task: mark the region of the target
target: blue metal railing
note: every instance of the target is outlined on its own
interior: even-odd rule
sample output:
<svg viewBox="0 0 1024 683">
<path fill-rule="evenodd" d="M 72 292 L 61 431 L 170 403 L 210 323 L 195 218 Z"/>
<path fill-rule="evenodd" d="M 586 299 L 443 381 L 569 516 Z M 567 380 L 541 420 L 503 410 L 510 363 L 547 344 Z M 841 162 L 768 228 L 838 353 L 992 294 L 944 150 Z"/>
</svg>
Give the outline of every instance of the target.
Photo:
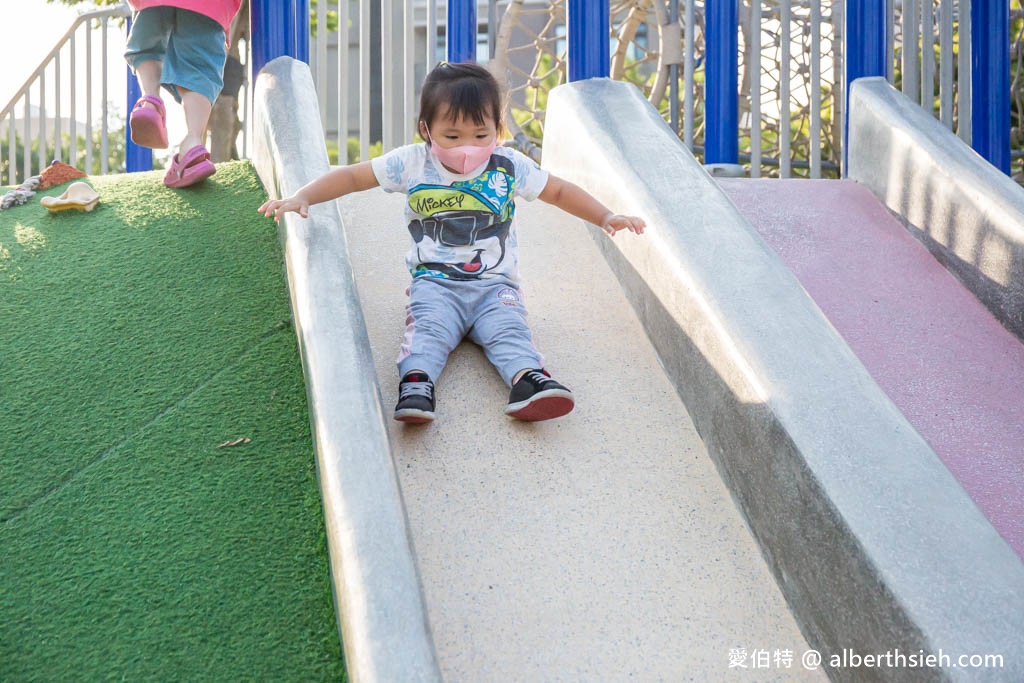
<svg viewBox="0 0 1024 683">
<path fill-rule="evenodd" d="M 609 4 L 605 2 L 595 2 L 591 0 L 569 0 L 567 21 L 568 51 L 567 75 L 570 81 L 609 76 L 610 63 L 609 24 Z"/>
<path fill-rule="evenodd" d="M 310 24 L 308 0 L 251 0 L 250 8 L 253 72 L 258 73 L 266 63 L 279 56 L 289 56 L 305 62 L 309 62 L 309 40 Z"/>
<path fill-rule="evenodd" d="M 738 121 L 739 111 L 738 88 L 738 0 L 710 0 L 705 7 L 707 58 L 705 89 L 706 115 L 705 142 L 705 164 L 734 164 L 738 162 Z"/>
<path fill-rule="evenodd" d="M 972 145 L 976 151 L 1004 173 L 1010 173 L 1010 101 L 1009 0 L 973 0 L 971 7 L 972 49 L 971 61 L 972 71 Z"/>
<path fill-rule="evenodd" d="M 476 61 L 477 33 L 478 28 L 477 5 L 476 0 L 449 0 L 447 12 L 447 61 L 454 63 Z"/>
<path fill-rule="evenodd" d="M 1010 171 L 1009 0 L 974 0 L 971 9 L 972 81 L 971 114 L 973 148 L 1005 173 Z M 705 7 L 707 51 L 705 161 L 709 163 L 736 163 L 738 159 L 738 0 L 707 0 Z M 252 43 L 254 71 L 274 57 L 286 54 L 308 62 L 308 0 L 252 0 Z M 887 0 L 848 0 L 846 7 L 846 88 L 855 77 L 888 75 L 887 37 L 888 21 Z M 568 75 L 571 80 L 609 75 L 609 30 L 608 3 L 594 0 L 568 0 Z M 468 61 L 476 59 L 477 31 L 477 2 L 473 0 L 450 0 L 448 7 L 448 36 L 447 57 L 449 61 Z"/>
<path fill-rule="evenodd" d="M 888 73 L 887 58 L 887 28 L 889 20 L 886 9 L 886 0 L 848 0 L 846 5 L 845 86 L 844 101 L 849 102 L 850 86 L 856 78 L 877 76 L 886 77 Z M 843 165 L 845 169 L 848 147 L 848 127 L 844 125 L 843 156 Z"/>
</svg>

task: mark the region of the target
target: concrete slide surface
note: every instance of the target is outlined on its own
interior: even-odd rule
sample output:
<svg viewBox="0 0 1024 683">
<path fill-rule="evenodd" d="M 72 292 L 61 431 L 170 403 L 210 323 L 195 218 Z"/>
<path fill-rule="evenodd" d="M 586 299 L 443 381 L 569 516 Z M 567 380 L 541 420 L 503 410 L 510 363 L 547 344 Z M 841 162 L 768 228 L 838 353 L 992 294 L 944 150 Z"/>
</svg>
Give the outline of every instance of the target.
<svg viewBox="0 0 1024 683">
<path fill-rule="evenodd" d="M 524 291 L 535 339 L 553 375 L 575 391 L 576 411 L 562 419 L 534 424 L 511 421 L 502 412 L 509 392 L 480 350 L 467 341 L 456 349 L 437 385 L 437 422 L 422 427 L 390 422 L 390 437 L 440 667 L 445 681 L 722 680 L 824 680 L 823 673 L 805 671 L 799 658 L 808 647 L 762 557 L 626 299 L 583 223 L 545 204 L 520 202 L 517 206 Z M 404 332 L 409 238 L 402 217 L 403 196 L 372 190 L 339 201 L 386 412 L 397 400 L 396 358 Z M 772 653 L 771 669 L 751 668 L 756 650 Z M 794 653 L 789 668 L 773 662 L 776 650 Z M 743 648 L 745 668 L 729 665 Z M 622 233 L 614 239 L 644 239 Z"/>
<path fill-rule="evenodd" d="M 748 220 L 775 249 L 876 380 L 942 460 L 1004 539 L 1024 560 L 1024 394 L 1024 346 L 879 203 L 870 192 L 853 181 L 765 180 L 723 179 L 718 182 Z"/>
</svg>

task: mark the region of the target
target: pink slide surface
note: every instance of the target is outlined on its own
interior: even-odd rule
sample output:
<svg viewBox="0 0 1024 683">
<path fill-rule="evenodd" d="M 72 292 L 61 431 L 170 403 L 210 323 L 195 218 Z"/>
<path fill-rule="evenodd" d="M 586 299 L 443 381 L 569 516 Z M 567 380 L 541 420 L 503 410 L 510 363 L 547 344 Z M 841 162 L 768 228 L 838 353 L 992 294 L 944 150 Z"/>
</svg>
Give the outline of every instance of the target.
<svg viewBox="0 0 1024 683">
<path fill-rule="evenodd" d="M 720 186 L 784 261 L 875 379 L 930 445 L 1006 541 L 1024 560 L 1024 346 L 866 190 L 852 181 L 720 179 Z"/>
</svg>

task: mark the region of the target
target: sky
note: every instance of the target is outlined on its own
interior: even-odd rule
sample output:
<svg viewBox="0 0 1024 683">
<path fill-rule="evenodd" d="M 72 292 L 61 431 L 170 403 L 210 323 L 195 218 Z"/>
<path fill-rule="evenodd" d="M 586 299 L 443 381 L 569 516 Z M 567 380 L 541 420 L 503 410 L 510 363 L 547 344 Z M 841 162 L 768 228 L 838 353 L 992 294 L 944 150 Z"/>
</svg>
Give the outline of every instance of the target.
<svg viewBox="0 0 1024 683">
<path fill-rule="evenodd" d="M 69 7 L 61 3 L 47 3 L 43 0 L 19 0 L 15 18 L 10 14 L 0 25 L 0 80 L 0 107 L 6 105 L 10 98 L 31 74 L 60 37 L 66 32 L 79 13 L 79 8 L 94 8 L 90 3 Z"/>
</svg>

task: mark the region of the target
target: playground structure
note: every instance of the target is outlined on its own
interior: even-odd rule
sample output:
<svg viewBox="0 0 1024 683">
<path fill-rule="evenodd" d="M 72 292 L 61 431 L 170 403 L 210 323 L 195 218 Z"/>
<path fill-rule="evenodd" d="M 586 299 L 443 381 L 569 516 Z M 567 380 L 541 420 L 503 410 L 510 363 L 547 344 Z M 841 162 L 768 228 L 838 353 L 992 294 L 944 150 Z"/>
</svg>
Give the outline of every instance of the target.
<svg viewBox="0 0 1024 683">
<path fill-rule="evenodd" d="M 398 331 L 378 308 L 400 304 L 379 291 L 387 246 L 388 202 L 379 194 L 322 207 L 305 222 L 286 216 L 281 228 L 320 457 L 341 628 L 352 675 L 369 680 L 503 679 L 529 670 L 552 679 L 598 677 L 608 664 L 598 653 L 613 649 L 625 669 L 639 677 L 715 677 L 714 652 L 688 663 L 640 616 L 635 631 L 594 633 L 585 628 L 606 605 L 639 604 L 629 588 L 661 570 L 633 560 L 669 541 L 672 525 L 650 527 L 631 515 L 639 489 L 615 489 L 631 468 L 654 469 L 654 480 L 673 480 L 672 463 L 695 448 L 709 455 L 749 528 L 806 643 L 821 652 L 1000 652 L 1001 666 L 982 672 L 948 660 L 911 673 L 895 668 L 877 675 L 888 680 L 1017 680 L 1024 671 L 1024 536 L 1022 532 L 1020 422 L 1005 402 L 1024 386 L 1024 359 L 1011 302 L 1020 302 L 1024 204 L 1019 187 L 884 82 L 884 32 L 866 55 L 846 57 L 849 70 L 864 77 L 851 89 L 847 180 L 745 187 L 751 180 L 714 181 L 637 89 L 603 79 L 611 62 L 602 36 L 607 17 L 586 16 L 594 4 L 568 4 L 568 84 L 550 92 L 543 163 L 622 211 L 644 214 L 651 228 L 643 239 L 611 241 L 593 233 L 608 266 L 580 265 L 596 280 L 618 283 L 701 440 L 697 447 L 668 438 L 660 448 L 605 440 L 598 415 L 579 414 L 581 431 L 528 431 L 496 426 L 482 446 L 479 356 L 456 356 L 440 395 L 474 397 L 424 434 L 387 425 L 386 409 L 394 397 L 386 344 Z M 831 270 L 866 271 L 790 234 L 830 220 L 832 210 L 871 264 L 905 249 L 906 275 L 926 274 L 972 307 L 948 314 L 983 336 L 964 342 L 964 349 L 982 350 L 981 366 L 993 364 L 995 348 L 1007 364 L 984 376 L 969 364 L 938 371 L 947 383 L 918 385 L 927 354 L 896 362 L 907 373 L 893 381 L 885 349 L 866 352 L 827 301 L 878 303 L 871 290 L 837 289 Z M 302 64 L 285 58 L 267 63 L 256 86 L 255 163 L 271 195 L 286 195 L 328 168 L 312 77 Z M 669 560 L 683 575 L 658 575 L 667 592 L 652 597 L 677 633 L 676 647 L 696 648 L 717 626 L 686 620 L 693 606 L 677 600 L 703 561 L 699 555 Z M 900 394 L 927 395 L 954 387 L 997 401 L 949 405 L 932 423 L 954 433 L 984 424 L 965 444 L 943 439 Z M 920 329 L 910 349 L 944 350 L 946 338 L 931 338 L 928 314 L 902 315 L 897 305 L 858 333 L 892 339 L 870 325 L 894 325 L 896 339 Z M 618 558 L 596 540 L 611 523 L 572 512 L 592 505 L 639 530 Z M 613 433 L 629 433 L 667 405 L 636 389 L 639 414 L 603 414 Z M 582 228 L 574 221 L 547 219 L 550 230 L 536 233 L 545 253 L 576 254 L 558 233 Z M 794 638 L 781 612 L 739 636 L 743 643 Z M 599 348 L 611 337 L 552 323 L 552 338 L 580 338 Z M 587 556 L 614 557 L 622 570 L 613 580 L 577 563 Z M 859 18 L 847 19 L 847 40 L 881 23 L 861 4 Z M 525 452 L 547 463 L 578 463 L 559 477 L 543 479 Z M 907 282 L 878 279 L 890 305 L 906 303 Z M 449 59 L 465 58 L 477 44 L 450 32 Z M 531 298 L 533 310 L 555 310 L 563 292 Z M 570 506 L 523 479 L 569 489 Z M 782 258 L 770 245 L 793 248 L 819 270 Z M 966 283 L 960 284 L 902 227 L 902 222 Z M 858 671 L 831 664 L 826 670 L 834 680 L 857 680 Z M 605 451 L 618 466 L 583 468 Z M 589 577 L 570 591 L 561 572 Z M 501 492 L 518 490 L 527 502 L 514 506 Z M 777 610 L 767 588 L 768 602 L 745 610 Z M 516 510 L 511 519 L 493 515 L 491 508 Z M 738 554 L 741 540 L 719 540 Z M 974 127 L 976 144 L 991 135 Z"/>
<path fill-rule="evenodd" d="M 574 382 L 581 406 L 571 418 L 536 430 L 502 422 L 487 397 L 503 389 L 472 349 L 460 349 L 440 385 L 443 418 L 429 432 L 403 430 L 386 419 L 395 391 L 390 363 L 401 307 L 399 203 L 374 193 L 314 208 L 307 222 L 288 215 L 280 227 L 304 369 L 326 515 L 338 616 L 352 680 L 594 679 L 618 670 L 642 679 L 722 678 L 735 648 L 814 648 L 824 653 L 893 651 L 1000 656 L 1000 665 L 983 671 L 952 664 L 873 671 L 882 680 L 1019 680 L 1024 674 L 1024 517 L 1021 513 L 1020 390 L 1024 369 L 1020 341 L 1024 206 L 1019 187 L 878 78 L 861 79 L 851 89 L 847 179 L 839 181 L 714 180 L 639 90 L 607 80 L 613 54 L 602 37 L 610 19 L 593 3 L 568 2 L 568 84 L 552 90 L 546 107 L 544 164 L 619 209 L 645 215 L 651 227 L 645 238 L 609 240 L 571 219 L 521 206 L 525 241 L 555 258 L 525 273 L 544 348 Z M 825 278 L 786 256 L 815 256 L 813 224 L 842 216 L 872 261 L 886 261 L 896 234 L 905 236 L 901 221 L 964 285 L 946 276 L 942 291 L 983 304 L 947 316 L 992 335 L 965 342 L 964 348 L 1004 350 L 984 390 L 1007 403 L 946 405 L 955 430 L 993 416 L 1000 430 L 998 463 L 975 442 L 949 456 L 895 393 L 825 300 L 856 301 L 861 292 L 814 287 L 841 265 L 818 256 Z M 286 195 L 327 169 L 321 99 L 304 60 L 303 34 L 288 17 L 309 17 L 303 2 L 253 4 L 253 25 L 291 29 L 254 32 L 254 161 L 269 194 Z M 865 36 L 860 75 L 886 77 L 884 3 L 848 3 L 847 41 Z M 465 59 L 476 50 L 475 3 L 449 3 L 448 59 Z M 734 164 L 731 119 L 707 113 L 710 163 Z M 615 383 L 631 390 L 631 406 L 603 403 L 593 365 L 617 369 Z M 903 240 L 911 263 L 935 265 L 917 242 Z M 826 664 L 834 680 L 857 680 L 862 671 Z M 899 334 L 929 319 L 890 317 Z M 978 379 L 972 367 L 959 368 L 951 385 Z M 980 151 L 1000 133 L 971 131 Z M 814 677 L 797 662 L 779 678 Z M 589 298 L 608 302 L 609 314 L 578 304 Z M 706 112 L 734 105 L 709 95 Z M 891 302 L 903 303 L 901 283 L 890 283 Z M 927 336 L 913 348 L 941 347 L 942 340 Z M 911 355 L 902 387 L 918 378 Z M 992 120 L 978 108 L 972 121 Z"/>
<path fill-rule="evenodd" d="M 597 240 L 611 267 L 582 279 L 619 282 L 707 450 L 749 525 L 809 645 L 821 651 L 989 651 L 1005 653 L 1004 668 L 985 674 L 998 681 L 1020 677 L 1020 596 L 1024 566 L 1007 541 L 1019 537 L 1019 518 L 997 531 L 932 448 L 887 395 L 782 262 L 635 90 L 598 79 L 556 89 L 549 117 L 558 143 L 546 146 L 545 163 L 611 204 L 646 214 L 651 228 L 643 240 Z M 602 437 L 656 423 L 645 414 L 670 408 L 637 392 L 638 413 L 614 417 L 603 431 L 590 421 L 565 436 L 500 428 L 484 444 L 480 357 L 456 358 L 439 388 L 442 396 L 470 395 L 471 408 L 454 407 L 427 435 L 387 426 L 386 409 L 393 397 L 388 339 L 397 338 L 400 306 L 377 283 L 391 250 L 382 207 L 401 207 L 376 195 L 320 208 L 306 221 L 284 218 L 282 230 L 318 446 L 343 636 L 350 668 L 358 661 L 367 680 L 508 677 L 526 668 L 550 677 L 600 677 L 601 653 L 618 641 L 614 632 L 595 639 L 583 626 L 599 605 L 629 603 L 628 587 L 646 575 L 641 565 L 627 561 L 618 581 L 598 580 L 557 604 L 559 630 L 537 611 L 528 616 L 510 606 L 550 592 L 550 585 L 589 555 L 609 557 L 593 528 L 554 521 L 539 512 L 560 501 L 522 484 L 523 471 L 557 462 L 587 463 L 608 450 L 619 465 L 587 470 L 585 477 L 541 479 L 542 485 L 586 489 L 591 495 L 567 496 L 579 509 L 594 505 L 649 532 L 650 522 L 630 517 L 642 488 L 616 495 L 612 484 L 632 468 L 654 469 L 653 480 L 675 479 L 666 468 L 695 447 L 673 439 L 645 448 L 636 433 L 625 446 Z M 310 76 L 298 62 L 279 60 L 257 82 L 257 166 L 272 195 L 292 191 L 327 168 Z M 641 638 L 645 664 L 638 676 L 712 675 L 719 670 L 708 658 L 680 665 L 678 650 Z M 675 602 L 676 647 L 696 647 L 726 618 L 718 614 L 681 637 L 687 607 Z M 535 235 L 544 252 L 581 254 L 560 244 L 575 222 L 557 220 Z M 1011 436 L 1011 457 L 985 482 L 1017 487 L 1020 450 Z M 502 491 L 516 491 L 528 499 L 516 517 L 491 519 L 489 505 L 503 506 Z M 621 550 L 631 558 L 669 541 L 663 528 Z M 662 579 L 682 594 L 707 555 L 681 561 L 684 577 Z M 777 622 L 761 631 L 742 633 L 743 643 L 794 637 Z M 611 339 L 599 332 L 579 337 L 570 324 L 547 333 L 601 347 Z M 1022 355 L 1018 339 L 1008 339 L 1016 368 L 1003 370 L 1002 382 L 1020 383 Z M 968 676 L 967 669 L 923 669 L 922 679 Z M 1017 191 L 995 184 L 978 202 L 984 215 L 986 203 Z M 512 536 L 532 560 L 518 565 L 503 540 Z M 961 160 L 951 177 L 965 179 L 974 153 L 953 150 Z M 548 310 L 564 293 L 531 298 L 533 310 Z M 869 106 L 887 127 L 898 109 Z M 553 668 L 551 648 L 579 656 Z M 828 669 L 836 680 L 856 680 L 856 670 Z M 550 549 L 543 529 L 570 545 Z M 973 223 L 964 203 L 958 210 L 965 229 Z M 305 111 L 277 129 L 285 111 Z M 921 129 L 920 112 L 900 129 Z M 990 232 L 998 221 L 981 219 L 977 229 Z M 499 586 L 505 599 L 484 600 Z M 893 680 L 906 680 L 906 670 L 892 670 Z M 702 533 L 684 523 L 684 537 Z M 482 562 L 495 573 L 475 573 Z M 882 193 L 910 198 L 914 191 Z M 1005 504 L 1020 493 L 1006 490 Z M 1013 233 L 1020 219 L 1005 222 Z"/>
<path fill-rule="evenodd" d="M 875 48 L 883 54 L 884 76 L 971 145 L 974 125 L 971 82 L 978 79 L 991 90 L 981 100 L 987 111 L 1008 116 L 1011 100 L 1020 108 L 1022 83 L 991 83 L 994 71 L 970 59 L 975 41 L 987 51 L 1011 51 L 1019 63 L 1021 35 L 1008 36 L 999 19 L 970 22 L 980 5 L 954 0 L 888 4 L 873 8 L 876 38 L 846 40 L 850 30 L 858 31 L 855 11 L 848 27 L 845 1 L 741 0 L 734 16 L 719 17 L 697 0 L 617 0 L 608 3 L 610 77 L 635 82 L 699 159 L 705 159 L 705 143 L 711 142 L 711 162 L 728 161 L 734 156 L 716 157 L 714 149 L 725 140 L 736 139 L 737 157 L 751 176 L 839 177 L 842 158 L 847 55 L 855 61 Z M 386 149 L 411 141 L 413 132 L 406 122 L 415 110 L 419 79 L 446 52 L 445 5 L 433 0 L 391 0 L 383 3 L 323 2 L 301 21 L 293 3 L 254 4 L 257 22 L 277 27 L 250 46 L 248 12 L 233 33 L 247 76 L 237 100 L 242 133 L 234 143 L 242 158 L 248 157 L 251 63 L 273 54 L 295 54 L 311 64 L 326 139 L 343 152 L 352 136 L 362 159 L 378 144 Z M 131 144 L 124 150 L 124 112 L 131 110 L 138 93 L 119 94 L 126 67 L 108 56 L 124 38 L 125 5 L 84 13 L 0 111 L 0 167 L 8 184 L 15 185 L 57 158 L 103 172 L 150 169 L 152 154 Z M 477 0 L 474 17 L 454 17 L 455 25 L 480 24 L 467 38 L 468 51 L 488 61 L 497 75 L 507 81 L 514 104 L 507 123 L 519 148 L 539 155 L 547 91 L 567 78 L 566 0 Z M 997 136 L 993 148 L 1006 151 L 999 168 L 1021 154 L 1009 151 L 1009 122 L 982 117 L 981 127 Z M 1004 54 L 990 57 L 995 64 L 1009 61 Z M 348 97 L 351 90 L 369 94 L 359 98 Z M 454 12 L 466 3 L 451 3 Z"/>
</svg>

